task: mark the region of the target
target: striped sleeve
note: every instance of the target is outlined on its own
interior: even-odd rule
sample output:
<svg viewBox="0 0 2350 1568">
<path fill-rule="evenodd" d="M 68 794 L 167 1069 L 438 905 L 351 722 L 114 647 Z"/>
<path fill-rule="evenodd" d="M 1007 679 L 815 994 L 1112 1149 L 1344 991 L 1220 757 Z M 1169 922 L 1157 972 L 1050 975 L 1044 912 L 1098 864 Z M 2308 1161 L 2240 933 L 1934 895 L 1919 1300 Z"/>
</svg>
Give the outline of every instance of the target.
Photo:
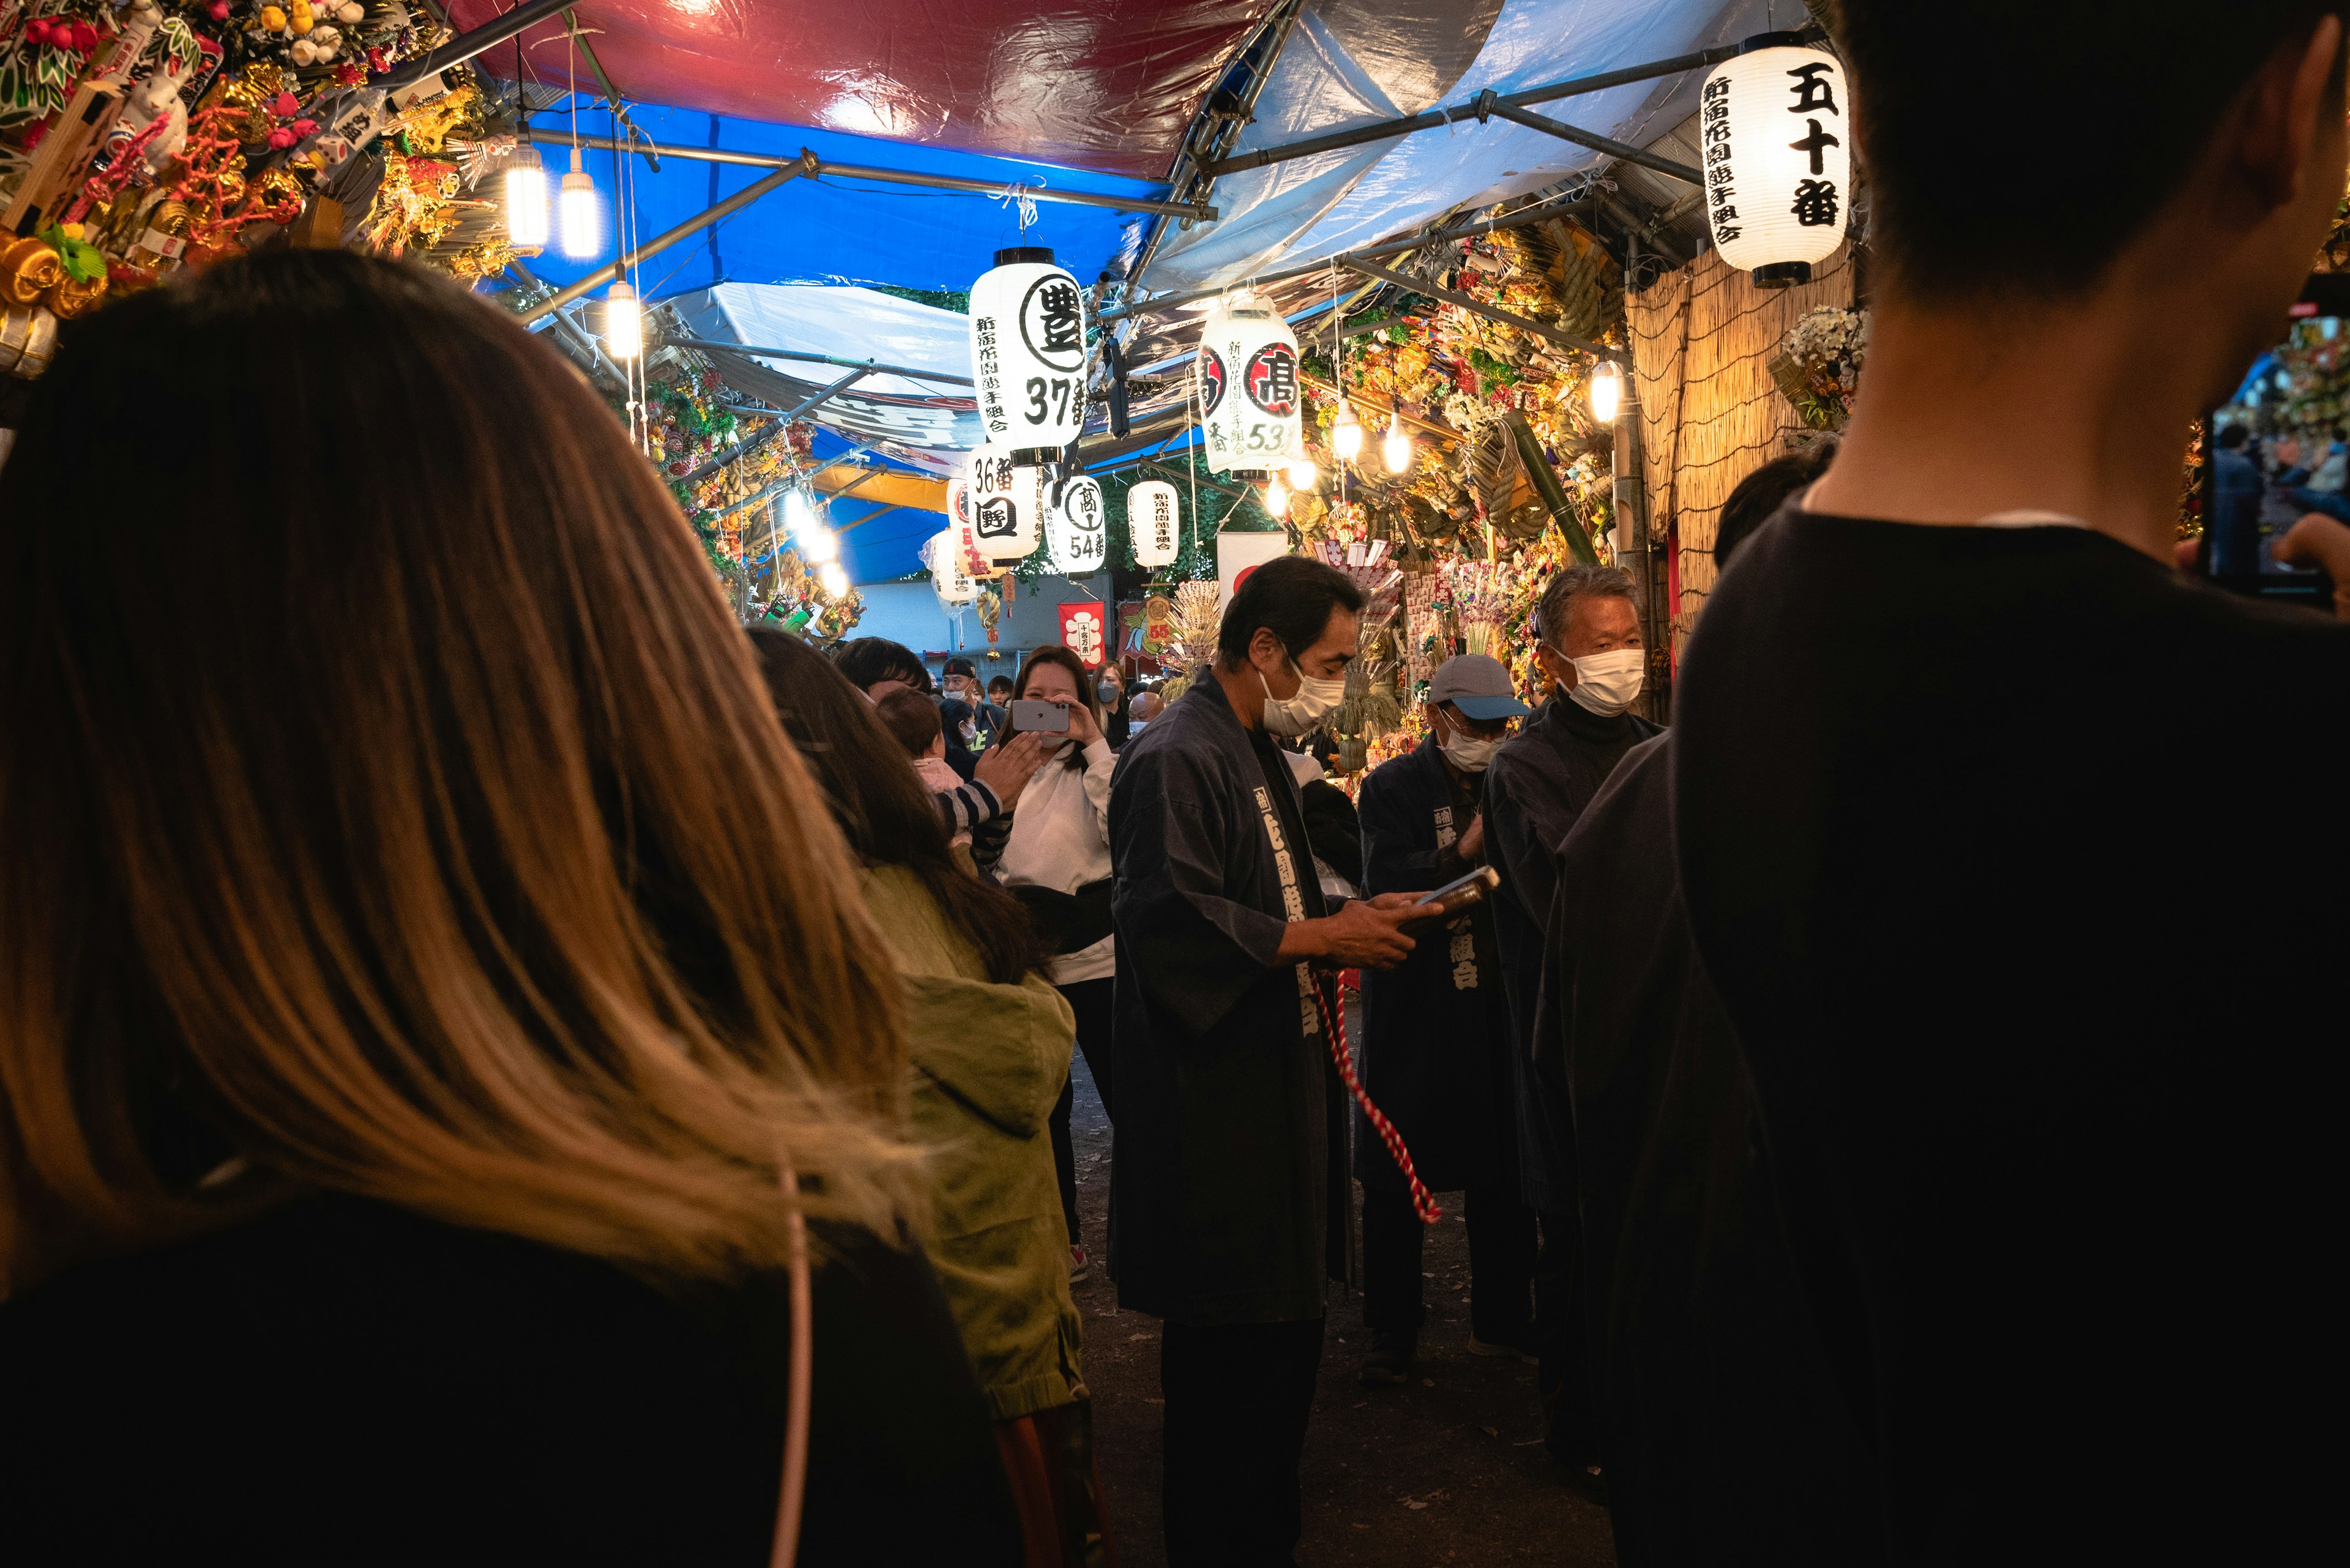
<svg viewBox="0 0 2350 1568">
<path fill-rule="evenodd" d="M 985 784 L 973 780 L 951 791 L 935 793 L 934 802 L 949 835 L 972 831 L 1000 815 L 1003 808 L 993 793 Z"/>
</svg>

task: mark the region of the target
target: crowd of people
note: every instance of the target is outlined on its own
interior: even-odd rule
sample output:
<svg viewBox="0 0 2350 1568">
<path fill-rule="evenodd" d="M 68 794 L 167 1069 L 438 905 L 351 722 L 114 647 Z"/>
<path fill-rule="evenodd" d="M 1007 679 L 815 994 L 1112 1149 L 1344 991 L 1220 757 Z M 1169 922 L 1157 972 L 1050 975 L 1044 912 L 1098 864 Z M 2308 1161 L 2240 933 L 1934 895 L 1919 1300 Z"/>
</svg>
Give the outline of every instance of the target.
<svg viewBox="0 0 2350 1568">
<path fill-rule="evenodd" d="M 2334 218 L 2349 156 L 2342 21 L 2324 4 L 2256 4 L 2181 49 L 2192 7 L 2074 8 L 2034 20 L 1847 0 L 1837 10 L 1872 186 L 1873 347 L 1851 428 L 1752 473 L 1721 516 L 1718 581 L 1660 712 L 1647 687 L 1671 654 L 1615 566 L 1568 566 L 1541 596 L 1534 693 L 1475 654 L 1433 670 L 1421 744 L 1342 790 L 1308 744 L 1342 701 L 1365 600 L 1348 576 L 1300 555 L 1253 572 L 1180 697 L 1050 645 L 995 678 L 870 637 L 829 649 L 735 621 L 668 493 L 582 381 L 512 320 L 411 268 L 331 251 L 241 258 L 69 323 L 0 474 L 0 1542 L 9 1561 L 1114 1563 L 1073 1282 L 1106 1266 L 1122 1308 L 1159 1318 L 1166 1552 L 1176 1565 L 1290 1563 L 1301 1540 L 1300 1463 L 1359 1192 L 1365 1385 L 1412 1375 L 1430 1193 L 1463 1195 L 1473 1352 L 1529 1361 L 1561 1469 L 1604 1475 L 1627 1564 L 2283 1557 L 2322 1527 L 2330 1450 L 2293 1417 L 2328 1402 L 2323 1215 L 2346 839 L 2330 815 L 2350 732 L 2350 627 L 2195 580 L 2175 550 L 2178 433 L 2259 351 Z M 1949 130 L 1995 87 L 2104 166 L 2020 244 L 1949 194 L 1980 182 L 1979 142 Z M 258 463 L 156 388 L 197 388 L 220 409 L 325 409 L 400 454 L 364 488 L 308 440 Z M 1085 1249 L 1067 1128 L 1080 1056 L 1113 1127 L 1107 1259 Z M 2316 508 L 2263 547 L 2330 574 L 2350 619 L 2350 529 Z"/>
</svg>

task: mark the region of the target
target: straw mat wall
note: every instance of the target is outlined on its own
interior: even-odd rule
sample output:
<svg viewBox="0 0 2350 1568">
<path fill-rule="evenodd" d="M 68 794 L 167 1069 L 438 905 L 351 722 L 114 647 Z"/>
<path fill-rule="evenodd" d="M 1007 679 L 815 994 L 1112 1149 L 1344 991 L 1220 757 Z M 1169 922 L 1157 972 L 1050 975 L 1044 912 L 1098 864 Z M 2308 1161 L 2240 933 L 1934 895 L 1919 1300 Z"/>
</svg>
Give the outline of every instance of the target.
<svg viewBox="0 0 2350 1568">
<path fill-rule="evenodd" d="M 1784 450 L 1784 439 L 1801 428 L 1792 405 L 1779 393 L 1767 366 L 1794 322 L 1819 305 L 1852 306 L 1854 281 L 1848 244 L 1820 265 L 1809 285 L 1777 290 L 1757 290 L 1746 271 L 1727 267 L 1714 250 L 1627 299 L 1641 417 L 1647 493 L 1652 536 L 1678 523 L 1679 600 L 1674 615 L 1675 650 L 1684 644 L 1716 576 L 1711 552 L 1720 509 L 1733 487 L 1749 473 Z"/>
</svg>

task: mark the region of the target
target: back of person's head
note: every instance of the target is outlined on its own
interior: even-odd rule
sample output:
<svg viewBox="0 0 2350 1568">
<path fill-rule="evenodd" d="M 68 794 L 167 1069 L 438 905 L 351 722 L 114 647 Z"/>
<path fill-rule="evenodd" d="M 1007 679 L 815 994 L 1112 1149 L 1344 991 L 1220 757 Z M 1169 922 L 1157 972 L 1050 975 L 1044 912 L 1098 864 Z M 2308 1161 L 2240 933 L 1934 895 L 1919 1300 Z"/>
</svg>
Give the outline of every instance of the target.
<svg viewBox="0 0 2350 1568">
<path fill-rule="evenodd" d="M 1834 461 L 1837 444 L 1833 438 L 1822 438 L 1797 451 L 1769 461 L 1740 482 L 1725 501 L 1719 517 L 1712 553 L 1717 567 L 1724 566 L 1742 543 L 1779 511 L 1794 493 L 1806 487 L 1825 472 Z"/>
<path fill-rule="evenodd" d="M 2251 79 L 2281 49 L 2306 47 L 2320 19 L 2343 8 L 2333 0 L 2258 0 L 2220 10 L 2188 0 L 2073 0 L 2021 16 L 2013 6 L 1974 0 L 1929 5 L 1917 0 L 1836 0 L 1835 40 L 1850 71 L 1856 129 L 1873 204 L 1870 242 L 1892 289 L 1921 302 L 2071 296 L 2086 290 L 2187 182 L 2220 123 Z M 2093 173 L 2036 192 L 1986 171 L 1986 147 L 2096 149 Z M 2338 109 L 2342 90 L 2340 61 L 2328 90 Z"/>
<path fill-rule="evenodd" d="M 1555 648 L 1565 639 L 1576 601 L 1586 598 L 1606 597 L 1632 598 L 1634 587 L 1630 575 L 1619 567 L 1576 563 L 1555 571 L 1545 584 L 1537 612 L 1537 635 Z"/>
<path fill-rule="evenodd" d="M 931 691 L 931 681 L 922 659 L 903 645 L 887 639 L 869 637 L 847 640 L 830 651 L 835 667 L 860 692 L 883 680 L 897 680 L 918 693 Z"/>
<path fill-rule="evenodd" d="M 2216 438 L 2218 445 L 2224 450 L 2238 450 L 2244 446 L 2250 436 L 2248 428 L 2238 422 L 2230 422 L 2220 428 Z"/>
<path fill-rule="evenodd" d="M 1012 983 L 1045 961 L 1041 948 L 1024 908 L 998 887 L 968 875 L 956 862 L 931 794 L 905 763 L 901 746 L 884 727 L 877 709 L 827 660 L 789 632 L 756 628 L 750 632 L 770 697 L 789 737 L 803 756 L 851 850 L 867 865 L 905 867 L 922 882 L 951 928 L 972 944 L 992 981 Z"/>
<path fill-rule="evenodd" d="M 1014 701 L 1036 699 L 1036 678 L 1048 669 L 1066 675 L 1079 704 L 1091 714 L 1097 728 L 1105 722 L 1105 715 L 1086 666 L 1075 652 L 1064 645 L 1043 645 L 1031 651 L 1023 664 L 1013 692 Z M 1073 745 L 1066 748 L 1061 759 L 1066 768 L 1080 772 L 1087 766 L 1083 748 Z M 998 743 L 1007 743 L 1013 738 L 1008 730 Z"/>
<path fill-rule="evenodd" d="M 888 693 L 874 705 L 877 717 L 910 758 L 919 758 L 928 754 L 932 745 L 941 740 L 942 729 L 940 705 L 921 693 L 900 687 Z"/>
<path fill-rule="evenodd" d="M 333 1189 L 679 1278 L 718 1278 L 788 1258 L 783 1163 L 818 1179 L 806 1209 L 891 1233 L 917 1179 L 912 1155 L 886 1132 L 904 1103 L 898 985 L 861 905 L 851 859 L 756 684 L 754 665 L 694 538 L 662 484 L 589 387 L 509 317 L 413 267 L 306 249 L 230 262 L 69 323 L 0 480 L 0 1293 L 79 1259 L 224 1222 L 294 1191 Z M 394 460 L 354 483 L 348 449 L 309 438 L 235 443 L 205 410 L 322 410 Z M 87 528 L 94 475 L 125 503 Z"/>
<path fill-rule="evenodd" d="M 1359 587 L 1347 575 L 1316 559 L 1302 556 L 1282 556 L 1256 566 L 1235 593 L 1221 621 L 1218 649 L 1221 659 L 1231 666 L 1245 662 L 1257 629 L 1268 629 L 1292 659 L 1301 655 L 1320 639 L 1336 610 L 1359 615 L 1368 600 Z"/>
</svg>

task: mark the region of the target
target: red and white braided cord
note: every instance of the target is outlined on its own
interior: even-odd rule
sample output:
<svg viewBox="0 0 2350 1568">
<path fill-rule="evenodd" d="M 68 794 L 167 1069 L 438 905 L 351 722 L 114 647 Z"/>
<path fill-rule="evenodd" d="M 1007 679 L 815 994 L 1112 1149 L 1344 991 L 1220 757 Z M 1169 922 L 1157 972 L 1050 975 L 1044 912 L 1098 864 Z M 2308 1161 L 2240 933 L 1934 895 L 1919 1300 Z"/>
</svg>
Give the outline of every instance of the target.
<svg viewBox="0 0 2350 1568">
<path fill-rule="evenodd" d="M 1378 1108 L 1361 1085 L 1345 1043 L 1343 998 L 1333 976 L 1326 993 L 1321 976 L 1308 976 L 1317 1004 L 1331 1057 L 1343 1081 L 1407 1179 L 1410 1189 L 1414 1208 L 1422 1223 L 1435 1224 L 1443 1212 L 1418 1176 L 1401 1135 L 1388 1117 Z"/>
</svg>

